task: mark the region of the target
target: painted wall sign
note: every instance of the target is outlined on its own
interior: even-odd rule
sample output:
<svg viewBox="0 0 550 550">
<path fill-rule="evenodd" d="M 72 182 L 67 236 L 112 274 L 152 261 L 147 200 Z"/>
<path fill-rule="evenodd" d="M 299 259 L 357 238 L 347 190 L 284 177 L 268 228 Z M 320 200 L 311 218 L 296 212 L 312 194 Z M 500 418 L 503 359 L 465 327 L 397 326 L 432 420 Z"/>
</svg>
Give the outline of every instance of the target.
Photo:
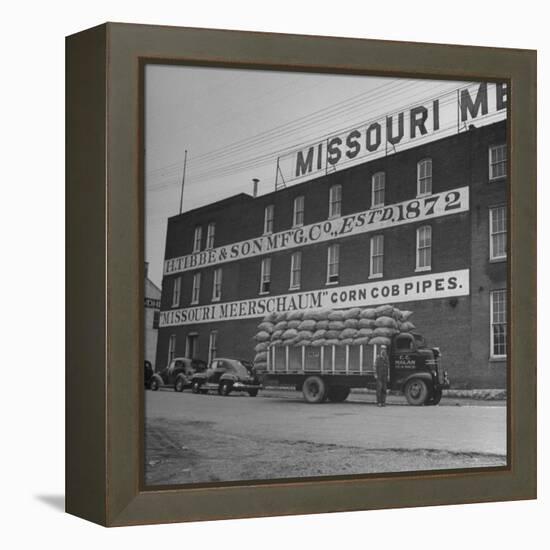
<svg viewBox="0 0 550 550">
<path fill-rule="evenodd" d="M 464 88 L 451 91 L 427 102 L 359 124 L 340 133 L 279 156 L 277 160 L 276 184 L 304 178 L 324 172 L 329 173 L 365 160 L 391 154 L 422 143 L 433 137 L 441 138 L 447 135 L 468 130 L 470 123 L 495 122 L 497 118 L 506 118 L 507 96 L 507 83 L 475 83 Z"/>
<path fill-rule="evenodd" d="M 164 267 L 164 275 L 174 274 L 214 265 L 272 253 L 374 231 L 382 229 L 468 211 L 469 207 L 469 187 L 463 187 L 448 191 L 356 213 L 350 215 L 276 233 L 176 258 L 165 260 Z"/>
<path fill-rule="evenodd" d="M 160 303 L 161 303 L 160 299 L 155 299 L 146 297 L 145 299 L 144 297 L 144 304 L 146 308 L 159 309 L 160 309 Z"/>
<path fill-rule="evenodd" d="M 273 296 L 267 296 L 253 299 L 184 308 L 160 312 L 160 327 L 188 325 L 200 323 L 224 321 L 262 317 L 269 312 L 329 308 L 333 309 L 342 308 L 371 306 L 389 303 L 396 304 L 413 301 L 436 299 L 469 295 L 469 269 L 436 273 L 398 279 L 366 283 L 350 286 L 331 288 Z"/>
</svg>

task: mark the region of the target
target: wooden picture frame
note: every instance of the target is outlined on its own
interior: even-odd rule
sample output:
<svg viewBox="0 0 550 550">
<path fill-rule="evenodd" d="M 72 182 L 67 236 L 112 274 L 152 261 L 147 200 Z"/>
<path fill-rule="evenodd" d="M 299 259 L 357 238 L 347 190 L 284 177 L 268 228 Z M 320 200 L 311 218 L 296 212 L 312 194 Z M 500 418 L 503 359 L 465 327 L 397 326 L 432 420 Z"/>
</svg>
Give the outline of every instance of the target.
<svg viewBox="0 0 550 550">
<path fill-rule="evenodd" d="M 109 23 L 67 37 L 67 155 L 66 174 L 67 208 L 66 511 L 105 526 L 237 518 L 526 499 L 536 497 L 536 51 L 458 46 Z M 507 81 L 510 87 L 508 137 L 510 147 L 509 228 L 511 251 L 508 267 L 510 280 L 508 379 L 508 467 L 504 469 L 381 475 L 367 477 L 237 484 L 158 490 L 142 487 L 142 413 L 143 407 L 142 348 L 143 260 L 143 193 L 139 149 L 143 127 L 139 105 L 143 62 L 168 59 L 187 64 L 391 76 Z"/>
</svg>

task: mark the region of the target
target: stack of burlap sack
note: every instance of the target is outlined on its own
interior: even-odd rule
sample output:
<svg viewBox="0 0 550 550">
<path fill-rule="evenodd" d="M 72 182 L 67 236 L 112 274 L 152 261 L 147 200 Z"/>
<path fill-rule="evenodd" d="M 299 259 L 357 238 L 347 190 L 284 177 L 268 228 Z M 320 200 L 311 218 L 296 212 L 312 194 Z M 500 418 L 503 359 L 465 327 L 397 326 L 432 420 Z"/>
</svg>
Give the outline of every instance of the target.
<svg viewBox="0 0 550 550">
<path fill-rule="evenodd" d="M 413 331 L 415 327 L 409 320 L 413 312 L 400 310 L 390 305 L 384 305 L 376 308 L 353 308 L 346 310 L 334 310 L 322 309 L 273 313 L 266 315 L 258 327 L 258 331 L 254 338 L 256 342 L 254 364 L 258 370 L 265 370 L 267 366 L 267 353 L 270 346 L 313 346 L 359 344 L 382 344 L 389 345 L 392 337 L 397 333 Z"/>
</svg>

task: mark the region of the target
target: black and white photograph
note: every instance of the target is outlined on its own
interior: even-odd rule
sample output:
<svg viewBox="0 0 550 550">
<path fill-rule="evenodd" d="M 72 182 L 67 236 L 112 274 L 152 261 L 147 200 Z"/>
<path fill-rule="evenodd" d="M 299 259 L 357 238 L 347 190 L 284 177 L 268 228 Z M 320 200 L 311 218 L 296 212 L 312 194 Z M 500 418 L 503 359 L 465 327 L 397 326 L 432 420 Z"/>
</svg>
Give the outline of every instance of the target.
<svg viewBox="0 0 550 550">
<path fill-rule="evenodd" d="M 445 80 L 185 65 L 157 60 L 145 63 L 142 94 L 145 270 L 144 295 L 144 482 L 146 487 L 315 479 L 330 477 L 506 468 L 509 464 L 507 431 L 508 161 L 507 148 L 508 87 L 506 82 Z"/>
</svg>

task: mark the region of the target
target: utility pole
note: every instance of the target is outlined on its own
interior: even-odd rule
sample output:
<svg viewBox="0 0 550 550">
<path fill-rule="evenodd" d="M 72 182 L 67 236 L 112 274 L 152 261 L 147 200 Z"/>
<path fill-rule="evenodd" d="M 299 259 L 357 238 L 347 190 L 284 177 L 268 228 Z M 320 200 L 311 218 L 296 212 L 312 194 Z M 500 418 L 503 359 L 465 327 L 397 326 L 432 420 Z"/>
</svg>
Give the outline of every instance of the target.
<svg viewBox="0 0 550 550">
<path fill-rule="evenodd" d="M 183 203 L 183 194 L 185 178 L 186 171 L 187 157 L 187 150 L 185 150 L 184 163 L 182 178 L 181 185 L 180 206 L 179 211 L 180 215 L 182 213 Z"/>
</svg>

